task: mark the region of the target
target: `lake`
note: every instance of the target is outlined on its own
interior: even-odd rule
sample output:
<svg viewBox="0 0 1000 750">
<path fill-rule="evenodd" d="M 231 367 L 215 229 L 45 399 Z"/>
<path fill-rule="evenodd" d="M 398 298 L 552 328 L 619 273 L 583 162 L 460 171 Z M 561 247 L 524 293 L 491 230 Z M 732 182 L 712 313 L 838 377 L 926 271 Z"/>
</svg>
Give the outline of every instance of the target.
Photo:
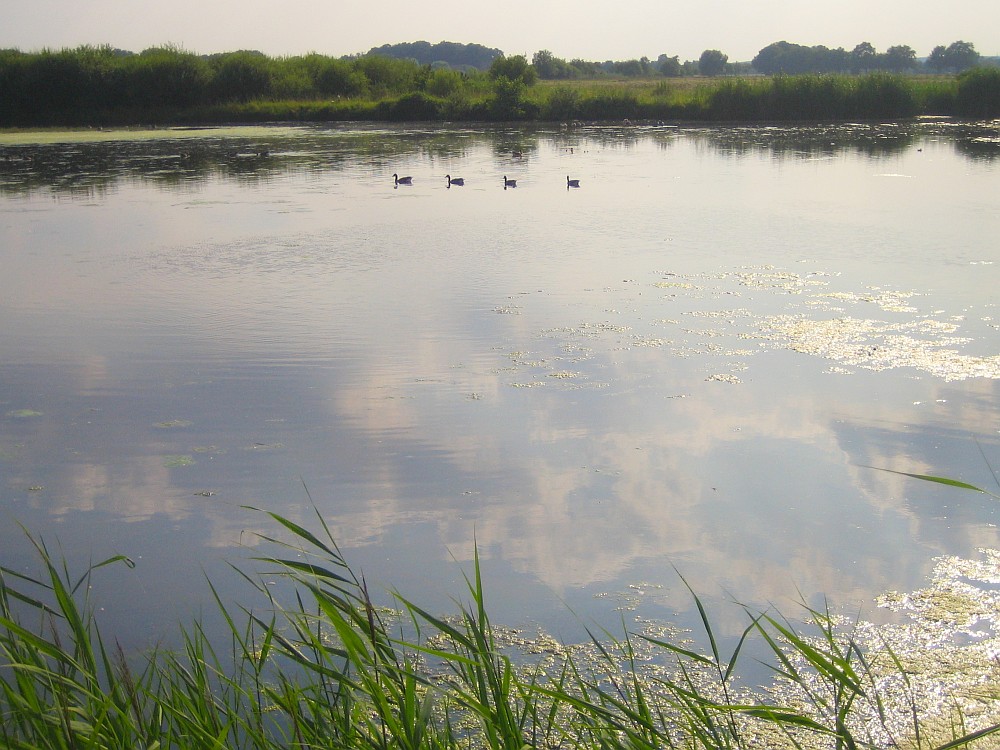
<svg viewBox="0 0 1000 750">
<path fill-rule="evenodd" d="M 278 127 L 0 134 L 0 565 L 26 573 L 38 570 L 21 524 L 75 568 L 120 552 L 137 563 L 96 572 L 92 595 L 101 617 L 129 648 L 170 641 L 178 626 L 212 610 L 207 577 L 227 600 L 241 601 L 247 590 L 227 564 L 250 568 L 278 526 L 245 505 L 274 511 L 316 530 L 318 512 L 373 591 L 399 590 L 433 610 L 451 611 L 478 547 L 494 620 L 578 638 L 582 623 L 652 618 L 689 623 L 692 603 L 677 571 L 712 605 L 720 632 L 738 633 L 747 620 L 728 600 L 795 613 L 799 597 L 880 617 L 872 600 L 881 592 L 919 588 L 939 555 L 968 556 L 1000 545 L 996 499 L 879 470 L 944 475 L 1000 492 L 1000 126 L 931 120 L 902 124 L 813 127 Z"/>
</svg>

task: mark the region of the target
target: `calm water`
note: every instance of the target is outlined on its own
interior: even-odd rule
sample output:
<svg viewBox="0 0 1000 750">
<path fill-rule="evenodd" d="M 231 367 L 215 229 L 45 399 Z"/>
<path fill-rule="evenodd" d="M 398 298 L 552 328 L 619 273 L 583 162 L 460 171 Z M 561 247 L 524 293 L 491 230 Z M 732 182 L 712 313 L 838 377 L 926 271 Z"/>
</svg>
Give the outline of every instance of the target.
<svg viewBox="0 0 1000 750">
<path fill-rule="evenodd" d="M 999 546 L 996 501 L 866 468 L 942 474 L 998 490 L 991 466 L 1000 469 L 1000 157 L 997 126 L 938 123 L 881 127 L 543 130 L 274 128 L 0 137 L 0 566 L 33 571 L 22 523 L 75 564 L 124 552 L 137 567 L 99 572 L 93 597 L 126 644 L 163 640 L 209 605 L 206 575 L 230 598 L 246 594 L 226 565 L 261 553 L 255 534 L 277 531 L 248 505 L 274 510 L 315 528 L 313 503 L 374 590 L 396 588 L 433 608 L 449 610 L 478 543 L 495 620 L 543 626 L 572 638 L 575 618 L 615 623 L 623 606 L 647 616 L 683 620 L 690 604 L 672 565 L 709 601 L 789 604 L 801 594 L 873 613 L 874 594 L 919 586 L 936 556 Z M 717 625 L 735 632 L 743 624 L 736 610 L 722 609 Z M 413 185 L 394 187 L 392 173 L 413 176 Z M 447 189 L 446 173 L 467 182 Z"/>
</svg>

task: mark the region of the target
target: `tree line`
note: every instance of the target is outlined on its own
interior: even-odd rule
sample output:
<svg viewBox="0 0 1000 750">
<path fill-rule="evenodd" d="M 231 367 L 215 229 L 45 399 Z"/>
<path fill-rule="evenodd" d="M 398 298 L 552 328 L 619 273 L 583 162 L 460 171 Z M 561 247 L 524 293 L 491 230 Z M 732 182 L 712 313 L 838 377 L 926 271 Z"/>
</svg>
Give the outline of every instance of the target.
<svg viewBox="0 0 1000 750">
<path fill-rule="evenodd" d="M 587 90 L 586 84 L 533 86 L 541 78 L 568 77 L 557 58 L 543 50 L 530 61 L 523 55 L 492 55 L 486 71 L 470 66 L 458 71 L 444 61 L 424 64 L 374 53 L 339 59 L 316 54 L 274 58 L 252 50 L 202 56 L 174 47 L 155 47 L 136 54 L 106 46 L 31 53 L 0 49 L 0 126 L 69 125 L 151 122 L 302 120 L 559 120 L 588 119 L 781 117 L 808 110 L 793 102 L 804 92 L 807 99 L 827 99 L 844 103 L 823 112 L 828 117 L 857 116 L 909 116 L 915 113 L 988 115 L 1000 111 L 1000 67 L 969 70 L 990 74 L 973 78 L 941 76 L 935 85 L 918 92 L 909 82 L 876 80 L 839 84 L 829 91 L 805 81 L 790 87 L 737 86 L 724 89 L 711 81 L 682 95 L 664 79 L 656 83 L 654 64 L 646 59 L 617 64 L 614 75 L 650 75 L 649 91 L 640 94 L 619 88 Z M 764 67 L 770 59 L 776 73 L 801 73 L 809 70 L 793 45 L 781 42 L 764 49 L 754 62 Z M 881 55 L 865 44 L 847 54 L 860 78 L 879 75 Z M 704 76 L 733 71 L 724 53 L 708 49 L 695 64 Z M 950 71 L 961 53 L 967 55 L 972 46 L 957 42 L 929 60 Z M 677 59 L 664 56 L 655 64 L 660 76 L 672 76 Z M 724 77 L 717 81 L 778 81 L 781 77 Z M 825 59 L 817 48 L 810 49 L 812 65 Z M 595 68 L 587 77 L 607 75 L 603 68 Z M 896 102 L 891 110 L 883 110 L 886 101 Z"/>
<path fill-rule="evenodd" d="M 314 54 L 273 59 L 257 51 L 241 51 L 203 56 L 171 46 L 151 48 L 136 54 L 106 46 L 77 48 L 26 53 L 18 50 L 0 50 L 0 122 L 49 120 L 61 113 L 109 110 L 161 111 L 257 100 L 304 100 L 350 98 L 376 99 L 416 91 L 444 97 L 463 84 L 468 76 L 452 69 L 436 68 L 381 55 L 364 55 L 349 60 Z"/>
<path fill-rule="evenodd" d="M 557 57 L 545 48 L 534 53 L 530 61 L 539 78 L 547 80 L 578 80 L 608 77 L 666 77 L 736 75 L 757 73 L 767 75 L 821 73 L 861 74 L 880 71 L 894 73 L 958 73 L 984 63 L 973 44 L 963 41 L 935 47 L 925 60 L 918 59 L 915 50 L 907 45 L 893 45 L 882 53 L 866 40 L 849 50 L 818 45 L 812 47 L 781 41 L 765 46 L 750 62 L 730 62 L 728 55 L 717 49 L 705 49 L 697 60 L 681 61 L 678 55 L 660 54 L 655 61 L 646 56 L 627 60 L 595 62 L 577 58 L 569 60 Z M 407 59 L 434 67 L 449 66 L 461 69 L 488 70 L 494 59 L 504 56 L 502 50 L 447 42 L 435 44 L 420 41 L 380 46 L 369 50 L 368 54 Z"/>
<path fill-rule="evenodd" d="M 612 75 L 631 77 L 665 76 L 669 77 L 734 75 L 758 73 L 763 75 L 825 73 L 861 74 L 870 72 L 911 73 L 923 71 L 931 73 L 958 73 L 977 66 L 985 62 L 971 43 L 960 41 L 935 47 L 925 61 L 918 60 L 915 50 L 907 45 L 895 45 L 880 53 L 868 42 L 861 42 L 849 51 L 843 48 L 831 49 L 821 45 L 811 47 L 780 40 L 762 49 L 750 62 L 729 63 L 728 55 L 717 49 L 706 49 L 697 60 L 680 61 L 679 56 L 661 54 L 654 62 L 647 57 L 623 61 L 589 62 L 577 59 L 568 61 L 556 57 L 547 50 L 537 51 L 531 61 L 542 79 L 581 79 Z"/>
</svg>

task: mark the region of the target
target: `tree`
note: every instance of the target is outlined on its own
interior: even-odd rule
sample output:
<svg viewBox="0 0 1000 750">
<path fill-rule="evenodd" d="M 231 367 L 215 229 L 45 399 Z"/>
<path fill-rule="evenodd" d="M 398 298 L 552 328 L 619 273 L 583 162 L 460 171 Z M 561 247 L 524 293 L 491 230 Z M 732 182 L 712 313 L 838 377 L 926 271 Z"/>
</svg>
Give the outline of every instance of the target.
<svg viewBox="0 0 1000 750">
<path fill-rule="evenodd" d="M 937 72 L 943 73 L 948 72 L 956 73 L 974 67 L 979 64 L 980 56 L 971 42 L 957 41 L 950 44 L 946 49 L 943 45 L 939 45 L 933 49 L 927 60 L 928 67 Z"/>
<path fill-rule="evenodd" d="M 486 70 L 494 59 L 502 54 L 500 49 L 488 48 L 478 44 L 464 44 L 444 41 L 436 44 L 431 44 L 425 41 L 407 43 L 387 44 L 372 49 L 366 54 L 381 56 L 415 60 L 420 64 L 426 65 L 444 61 L 453 67 L 462 68 L 474 67 L 480 70 Z"/>
<path fill-rule="evenodd" d="M 681 64 L 677 55 L 669 57 L 665 54 L 661 54 L 658 58 L 656 63 L 658 71 L 664 76 L 677 77 L 681 75 Z"/>
<path fill-rule="evenodd" d="M 842 48 L 830 49 L 822 45 L 807 47 L 782 41 L 763 48 L 753 60 L 751 65 L 759 72 L 770 75 L 779 74 L 825 73 L 843 72 L 851 69 L 850 54 Z"/>
<path fill-rule="evenodd" d="M 869 42 L 865 41 L 857 45 L 850 54 L 852 72 L 866 72 L 871 70 L 877 66 L 877 54 L 875 48 Z"/>
<path fill-rule="evenodd" d="M 638 77 L 644 75 L 644 68 L 641 60 L 633 59 L 630 60 L 614 62 L 611 70 L 616 74 L 628 77 Z"/>
<path fill-rule="evenodd" d="M 760 50 L 751 63 L 754 69 L 763 74 L 770 75 L 804 72 L 805 67 L 802 63 L 803 58 L 808 54 L 808 49 L 804 46 L 790 43 L 786 41 L 780 41 L 771 44 Z"/>
<path fill-rule="evenodd" d="M 725 72 L 728 56 L 718 50 L 704 50 L 700 57 L 698 65 L 700 74 L 707 76 L 718 76 Z"/>
<path fill-rule="evenodd" d="M 948 46 L 947 52 L 951 63 L 954 69 L 959 72 L 975 67 L 980 63 L 980 55 L 975 49 L 973 44 L 963 41 L 957 41 Z"/>
<path fill-rule="evenodd" d="M 556 57 L 549 50 L 539 50 L 532 56 L 532 66 L 535 70 L 539 78 L 546 79 L 561 79 L 573 77 L 573 71 L 566 61 Z"/>
<path fill-rule="evenodd" d="M 537 72 L 528 62 L 524 55 L 517 55 L 509 57 L 501 55 L 494 59 L 489 68 L 489 76 L 494 80 L 505 78 L 513 82 L 519 82 L 525 85 L 533 85 L 537 80 L 538 76 Z"/>
<path fill-rule="evenodd" d="M 914 69 L 916 65 L 916 55 L 914 50 L 907 45 L 896 45 L 888 48 L 886 52 L 882 57 L 882 67 L 891 72 L 906 72 Z"/>
</svg>

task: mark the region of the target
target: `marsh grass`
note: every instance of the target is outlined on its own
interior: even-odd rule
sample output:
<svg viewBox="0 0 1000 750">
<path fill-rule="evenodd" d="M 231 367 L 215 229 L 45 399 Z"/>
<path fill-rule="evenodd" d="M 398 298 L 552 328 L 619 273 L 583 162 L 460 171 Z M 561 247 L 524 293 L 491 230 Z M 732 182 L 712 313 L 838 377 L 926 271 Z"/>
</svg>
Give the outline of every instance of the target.
<svg viewBox="0 0 1000 750">
<path fill-rule="evenodd" d="M 434 79 L 423 86 L 401 91 L 375 87 L 331 97 L 283 98 L 278 91 L 274 95 L 221 100 L 209 103 L 87 106 L 86 102 L 36 115 L 0 112 L 0 124 L 64 126 L 150 124 L 376 121 L 404 122 L 419 121 L 503 122 L 507 121 L 608 122 L 627 120 L 634 122 L 687 121 L 723 122 L 784 121 L 842 121 L 906 119 L 920 114 L 987 118 L 1000 116 L 1000 74 L 986 68 L 958 76 L 905 76 L 877 73 L 855 76 L 838 74 L 753 77 L 618 79 L 543 81 L 531 86 L 514 86 L 482 76 L 443 82 Z"/>
<path fill-rule="evenodd" d="M 730 652 L 723 651 L 706 607 L 680 574 L 700 616 L 700 646 L 622 627 L 622 634 L 590 631 L 588 645 L 548 649 L 545 658 L 513 657 L 488 612 L 478 552 L 453 616 L 436 615 L 398 592 L 392 610 L 375 607 L 365 579 L 350 568 L 318 512 L 315 532 L 277 514 L 267 513 L 285 538 L 263 537 L 279 553 L 256 559 L 266 569 L 263 577 L 237 570 L 263 600 L 258 608 L 230 607 L 210 588 L 228 629 L 225 643 L 212 642 L 198 623 L 183 631 L 180 649 L 130 656 L 102 636 L 86 596 L 96 572 L 106 565 L 132 563 L 119 555 L 91 566 L 79 579 L 55 562 L 43 542 L 32 538 L 42 572 L 36 576 L 0 569 L 0 745 L 11 748 L 503 748 L 826 748 L 914 747 L 949 750 L 992 736 L 1000 725 L 975 726 L 952 714 L 950 735 L 935 744 L 928 740 L 917 691 L 901 658 L 887 644 L 873 652 L 831 611 L 807 608 L 801 623 L 744 606 L 748 624 Z M 762 641 L 777 686 L 770 690 L 751 689 L 738 683 L 739 661 L 750 638 Z M 278 574 L 288 586 L 266 586 Z"/>
</svg>

